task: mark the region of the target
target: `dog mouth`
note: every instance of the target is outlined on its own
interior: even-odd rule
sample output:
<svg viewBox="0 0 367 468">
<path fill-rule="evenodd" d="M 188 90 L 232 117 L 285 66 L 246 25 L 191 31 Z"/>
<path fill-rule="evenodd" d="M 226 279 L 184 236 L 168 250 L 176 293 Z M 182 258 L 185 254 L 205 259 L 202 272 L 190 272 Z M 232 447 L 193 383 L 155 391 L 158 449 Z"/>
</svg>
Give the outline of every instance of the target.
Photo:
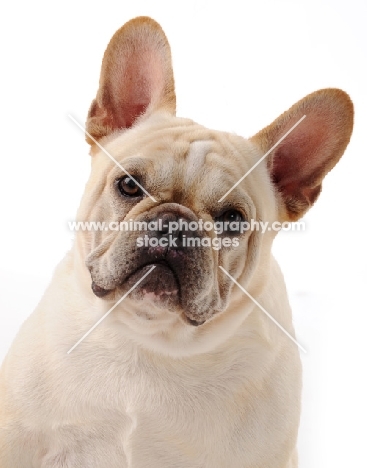
<svg viewBox="0 0 367 468">
<path fill-rule="evenodd" d="M 175 297 L 179 297 L 180 287 L 180 283 L 177 275 L 174 270 L 168 262 L 164 260 L 156 262 L 151 262 L 143 266 L 138 268 L 124 281 L 123 285 L 130 288 L 134 286 L 140 278 L 150 270 L 153 266 L 155 267 L 139 285 L 132 292 L 133 295 L 143 296 L 155 300 L 160 300 L 170 296 Z"/>
<path fill-rule="evenodd" d="M 180 284 L 178 276 L 169 263 L 165 260 L 160 260 L 150 262 L 138 267 L 131 273 L 114 289 L 105 289 L 101 287 L 94 281 L 92 283 L 92 291 L 97 297 L 102 298 L 110 295 L 118 289 L 122 292 L 130 291 L 129 296 L 135 299 L 150 299 L 154 301 L 166 301 L 170 299 L 178 302 L 180 294 Z M 135 287 L 134 287 L 143 276 L 151 270 L 154 265 L 154 269 Z"/>
<path fill-rule="evenodd" d="M 92 290 L 96 296 L 102 298 L 112 294 L 118 290 L 124 293 L 130 291 L 129 296 L 135 300 L 142 300 L 147 299 L 152 301 L 157 305 L 169 308 L 182 309 L 181 304 L 181 291 L 179 278 L 176 272 L 166 260 L 160 260 L 147 263 L 137 268 L 117 287 L 113 289 L 104 289 L 99 286 L 93 281 L 92 284 Z M 205 320 L 196 320 L 189 317 L 185 314 L 181 313 L 183 320 L 187 323 L 196 327 L 205 323 Z M 155 267 L 145 279 L 136 287 L 134 287 L 143 276 L 150 271 L 153 266 Z"/>
</svg>

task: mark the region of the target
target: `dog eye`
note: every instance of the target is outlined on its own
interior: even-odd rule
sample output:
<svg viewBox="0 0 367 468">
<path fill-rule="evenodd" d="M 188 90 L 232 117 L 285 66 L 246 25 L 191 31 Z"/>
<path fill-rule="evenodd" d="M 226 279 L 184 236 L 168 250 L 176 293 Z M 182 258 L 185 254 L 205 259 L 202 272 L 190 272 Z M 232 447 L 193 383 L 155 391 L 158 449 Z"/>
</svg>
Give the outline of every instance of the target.
<svg viewBox="0 0 367 468">
<path fill-rule="evenodd" d="M 119 180 L 117 185 L 119 190 L 122 195 L 130 197 L 135 197 L 142 196 L 143 192 L 139 185 L 136 182 L 140 183 L 136 177 L 132 178 L 132 177 L 126 175 L 120 179 Z"/>
<path fill-rule="evenodd" d="M 224 212 L 220 216 L 215 217 L 215 221 L 218 222 L 223 223 L 225 231 L 222 231 L 228 235 L 235 234 L 239 234 L 241 231 L 242 233 L 240 223 L 244 221 L 244 217 L 240 211 L 233 209 L 231 209 Z M 233 224 L 230 223 L 237 223 Z"/>
<path fill-rule="evenodd" d="M 239 222 L 243 221 L 243 217 L 241 213 L 239 211 L 235 210 L 229 210 L 225 212 L 220 216 L 220 220 L 224 222 L 230 222 L 228 223 L 235 222 Z"/>
</svg>

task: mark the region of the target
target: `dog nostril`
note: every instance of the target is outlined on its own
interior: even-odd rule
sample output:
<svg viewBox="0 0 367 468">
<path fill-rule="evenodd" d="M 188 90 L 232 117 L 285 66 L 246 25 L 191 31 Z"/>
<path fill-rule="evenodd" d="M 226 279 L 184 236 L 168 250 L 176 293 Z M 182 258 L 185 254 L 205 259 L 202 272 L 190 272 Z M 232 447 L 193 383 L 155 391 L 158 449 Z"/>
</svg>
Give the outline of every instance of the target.
<svg viewBox="0 0 367 468">
<path fill-rule="evenodd" d="M 159 233 L 164 235 L 169 233 L 169 228 L 168 223 L 166 223 L 162 222 L 162 226 L 159 230 Z"/>
<path fill-rule="evenodd" d="M 158 232 L 163 235 L 165 235 L 169 233 L 170 231 L 170 223 L 177 221 L 177 216 L 172 213 L 164 213 L 160 219 L 161 221 L 161 225 Z"/>
</svg>

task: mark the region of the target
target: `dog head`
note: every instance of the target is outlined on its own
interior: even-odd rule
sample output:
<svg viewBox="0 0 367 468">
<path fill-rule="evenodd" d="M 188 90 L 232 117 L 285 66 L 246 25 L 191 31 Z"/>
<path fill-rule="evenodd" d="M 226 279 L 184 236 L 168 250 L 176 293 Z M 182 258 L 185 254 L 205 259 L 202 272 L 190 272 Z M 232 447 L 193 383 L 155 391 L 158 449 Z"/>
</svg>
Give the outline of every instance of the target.
<svg viewBox="0 0 367 468">
<path fill-rule="evenodd" d="M 150 18 L 142 17 L 128 22 L 113 37 L 104 55 L 98 93 L 90 108 L 87 120 L 87 141 L 91 144 L 92 171 L 78 214 L 78 220 L 105 223 L 101 229 L 77 233 L 78 251 L 94 295 L 110 305 L 129 292 L 118 315 L 136 333 L 157 340 L 175 334 L 198 337 L 203 329 L 215 344 L 214 335 L 225 337 L 244 319 L 253 306 L 252 302 L 243 296 L 223 269 L 257 297 L 266 282 L 271 245 L 276 232 L 270 229 L 263 232 L 242 228 L 244 221 L 293 221 L 299 219 L 316 200 L 321 190 L 322 179 L 341 157 L 349 141 L 353 123 L 353 105 L 344 91 L 333 89 L 320 90 L 306 97 L 250 139 L 207 129 L 189 120 L 175 117 L 176 100 L 169 44 L 160 26 Z M 226 223 L 228 228 L 222 232 L 206 228 L 209 223 Z M 153 270 L 134 288 L 136 284 L 154 266 Z"/>
</svg>

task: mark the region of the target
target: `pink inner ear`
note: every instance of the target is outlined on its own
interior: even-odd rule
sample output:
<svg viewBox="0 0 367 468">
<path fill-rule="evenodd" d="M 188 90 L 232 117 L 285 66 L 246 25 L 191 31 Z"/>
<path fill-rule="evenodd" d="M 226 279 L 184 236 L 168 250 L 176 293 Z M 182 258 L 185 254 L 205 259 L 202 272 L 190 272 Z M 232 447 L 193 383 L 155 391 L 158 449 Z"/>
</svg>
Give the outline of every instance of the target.
<svg viewBox="0 0 367 468">
<path fill-rule="evenodd" d="M 90 107 L 87 120 L 87 140 L 90 144 L 120 129 L 126 129 L 132 127 L 141 116 L 149 116 L 153 111 L 163 110 L 174 115 L 176 108 L 176 101 L 170 49 L 168 42 L 162 29 L 155 21 L 147 17 L 137 17 L 127 23 L 115 33 L 107 47 L 103 58 L 98 92 Z"/>
<path fill-rule="evenodd" d="M 315 201 L 321 190 L 322 179 L 335 165 L 342 155 L 350 139 L 353 126 L 353 105 L 348 95 L 342 90 L 331 88 L 317 91 L 305 97 L 280 116 L 271 124 L 256 134 L 250 139 L 265 153 L 275 146 L 283 136 L 287 135 L 268 157 L 268 170 L 276 189 L 280 195 L 280 214 L 284 219 L 293 220 L 299 219 Z"/>
<path fill-rule="evenodd" d="M 124 58 L 124 63 L 120 65 L 113 65 L 112 74 L 106 87 L 108 94 L 111 108 L 108 112 L 112 118 L 109 123 L 114 128 L 128 128 L 132 126 L 142 113 L 143 115 L 150 103 L 156 101 L 163 94 L 164 82 L 162 60 L 157 51 L 149 49 L 137 54 L 133 53 Z M 107 101 L 105 106 L 108 107 Z"/>
<path fill-rule="evenodd" d="M 279 190 L 286 196 L 294 194 L 299 191 L 306 193 L 321 176 L 329 160 L 332 156 L 328 150 L 330 143 L 330 133 L 331 129 L 326 120 L 326 116 L 316 113 L 307 116 L 284 140 L 275 150 L 272 159 L 272 165 L 271 170 L 273 181 L 277 185 Z M 291 119 L 284 130 L 283 134 L 297 122 L 301 116 L 298 116 Z"/>
</svg>

